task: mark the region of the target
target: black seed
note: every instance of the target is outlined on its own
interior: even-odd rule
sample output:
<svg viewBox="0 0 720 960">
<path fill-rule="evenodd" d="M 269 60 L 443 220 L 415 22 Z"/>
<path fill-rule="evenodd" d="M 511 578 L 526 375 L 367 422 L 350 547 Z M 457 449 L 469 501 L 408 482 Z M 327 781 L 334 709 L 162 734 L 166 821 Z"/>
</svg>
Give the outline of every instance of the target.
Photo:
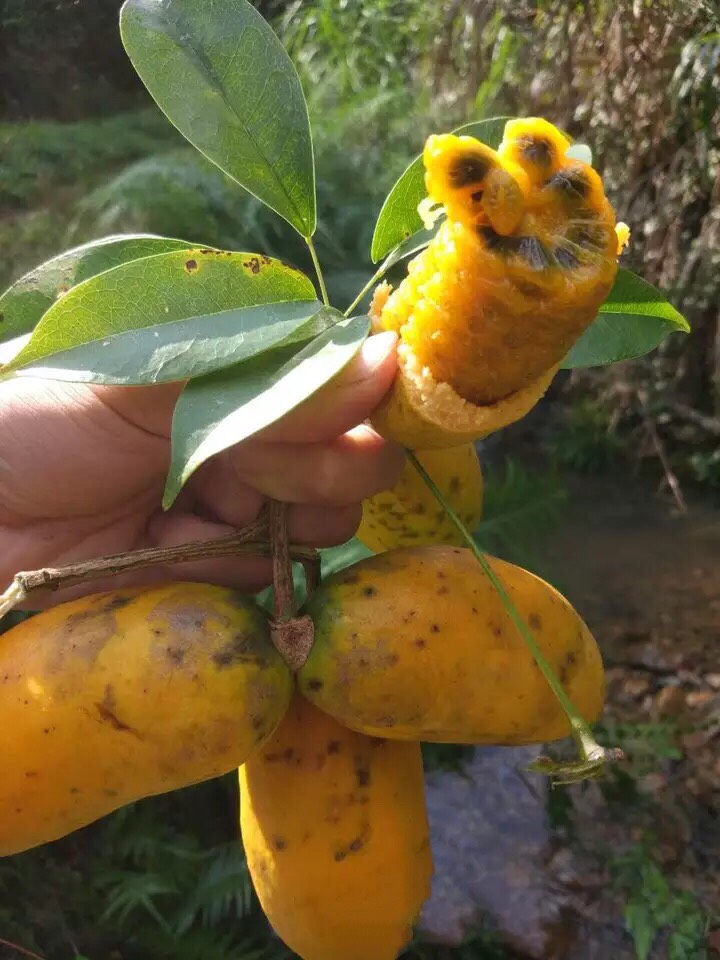
<svg viewBox="0 0 720 960">
<path fill-rule="evenodd" d="M 518 138 L 517 143 L 519 149 L 523 157 L 531 162 L 543 167 L 550 166 L 554 151 L 550 142 L 546 138 L 526 135 Z"/>
<path fill-rule="evenodd" d="M 451 185 L 456 188 L 461 188 L 473 183 L 480 183 L 487 174 L 490 168 L 490 163 L 487 158 L 480 156 L 463 156 L 458 158 L 450 168 L 448 173 L 448 177 Z"/>
<path fill-rule="evenodd" d="M 548 187 L 561 193 L 569 199 L 578 200 L 584 200 L 589 192 L 589 183 L 584 173 L 581 168 L 570 167 L 559 171 L 551 177 L 547 184 Z"/>
<path fill-rule="evenodd" d="M 529 236 L 518 238 L 518 247 L 517 252 L 522 258 L 528 262 L 533 269 L 538 270 L 546 269 L 550 264 L 550 259 L 544 246 L 537 237 Z"/>
<path fill-rule="evenodd" d="M 559 246 L 554 249 L 554 255 L 557 262 L 562 268 L 573 269 L 579 265 L 579 260 L 575 255 L 565 248 Z"/>
</svg>

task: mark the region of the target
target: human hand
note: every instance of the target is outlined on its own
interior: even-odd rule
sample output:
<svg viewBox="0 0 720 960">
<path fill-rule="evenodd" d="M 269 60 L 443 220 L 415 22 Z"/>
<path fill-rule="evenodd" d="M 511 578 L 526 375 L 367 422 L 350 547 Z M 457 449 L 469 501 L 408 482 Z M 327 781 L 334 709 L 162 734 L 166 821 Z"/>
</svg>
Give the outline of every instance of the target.
<svg viewBox="0 0 720 960">
<path fill-rule="evenodd" d="M 352 536 L 361 520 L 361 500 L 394 484 L 402 470 L 402 452 L 363 424 L 387 391 L 395 372 L 395 335 L 372 336 L 343 374 L 287 416 L 250 439 L 212 458 L 196 472 L 169 511 L 162 511 L 161 499 L 169 462 L 171 417 L 181 385 L 123 388 L 60 383 L 30 378 L 11 379 L 0 385 L 0 590 L 18 571 L 60 565 L 145 547 L 164 547 L 221 537 L 253 521 L 267 497 L 287 502 L 290 541 L 318 547 L 340 544 Z M 238 556 L 147 569 L 53 593 L 34 593 L 28 605 L 35 609 L 116 586 L 174 579 L 205 580 L 254 592 L 271 582 L 269 558 Z"/>
</svg>

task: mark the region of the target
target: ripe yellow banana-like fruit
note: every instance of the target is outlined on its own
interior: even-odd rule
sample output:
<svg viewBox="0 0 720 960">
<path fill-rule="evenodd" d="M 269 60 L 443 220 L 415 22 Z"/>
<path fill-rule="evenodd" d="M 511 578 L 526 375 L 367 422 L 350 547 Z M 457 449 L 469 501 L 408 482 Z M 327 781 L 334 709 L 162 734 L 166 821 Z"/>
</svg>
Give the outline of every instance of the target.
<svg viewBox="0 0 720 960">
<path fill-rule="evenodd" d="M 307 606 L 315 624 L 315 644 L 297 676 L 300 692 L 340 722 L 365 734 L 408 740 L 508 745 L 546 742 L 570 735 L 569 721 L 506 610 L 499 595 L 468 549 L 439 546 L 397 549 L 359 562 L 324 582 Z M 491 565 L 573 703 L 587 722 L 594 722 L 602 710 L 605 687 L 603 667 L 597 644 L 579 615 L 558 591 L 536 576 L 512 564 L 489 557 Z"/>
<path fill-rule="evenodd" d="M 292 698 L 292 674 L 271 643 L 266 617 L 249 599 L 230 589 L 198 583 L 179 583 L 148 589 L 127 588 L 62 604 L 22 623 L 0 637 L 0 856 L 15 853 L 65 835 L 134 800 L 175 789 L 228 772 L 239 765 L 273 733 Z"/>
<path fill-rule="evenodd" d="M 593 319 L 611 289 L 617 270 L 617 257 L 627 238 L 627 227 L 618 225 L 598 174 L 590 165 L 567 154 L 571 142 L 548 121 L 533 118 L 509 121 L 497 152 L 469 136 L 439 135 L 428 138 L 423 155 L 429 197 L 444 208 L 447 217 L 428 247 L 411 261 L 407 277 L 393 293 L 386 284 L 377 289 L 371 312 L 375 329 L 398 331 L 400 370 L 392 392 L 372 420 L 380 432 L 413 449 L 448 447 L 484 436 L 524 416 L 545 392 L 566 353 Z"/>
<path fill-rule="evenodd" d="M 460 545 L 465 541 L 410 461 L 406 462 L 401 478 L 395 486 L 364 501 L 362 522 L 357 533 L 358 540 L 376 553 L 402 546 L 419 546 L 437 544 Z M 483 499 L 483 477 L 478 455 L 472 442 L 444 450 L 417 451 L 416 455 L 447 501 L 468 529 L 473 531 L 481 519 Z"/>
<path fill-rule="evenodd" d="M 418 743 L 399 743 L 351 732 L 297 694 L 281 726 L 259 753 L 252 756 L 240 770 L 241 829 L 247 860 L 257 894 L 269 921 L 285 943 L 305 960 L 393 960 L 412 936 L 412 926 L 428 893 L 432 870 L 420 748 Z"/>
</svg>

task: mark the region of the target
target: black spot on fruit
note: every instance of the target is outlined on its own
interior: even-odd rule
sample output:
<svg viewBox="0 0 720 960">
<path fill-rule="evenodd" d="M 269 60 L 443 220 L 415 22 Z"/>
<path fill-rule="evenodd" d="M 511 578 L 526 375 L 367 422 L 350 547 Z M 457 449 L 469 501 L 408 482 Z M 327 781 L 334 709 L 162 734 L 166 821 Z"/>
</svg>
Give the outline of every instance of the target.
<svg viewBox="0 0 720 960">
<path fill-rule="evenodd" d="M 101 722 L 105 723 L 112 727 L 116 731 L 130 734 L 138 739 L 143 739 L 139 731 L 119 718 L 116 711 L 116 701 L 114 689 L 111 684 L 106 684 L 103 700 L 95 703 L 95 708 Z"/>
<path fill-rule="evenodd" d="M 355 774 L 358 787 L 368 787 L 371 781 L 371 774 L 369 768 L 363 764 L 356 767 Z"/>
<path fill-rule="evenodd" d="M 334 859 L 337 863 L 342 861 L 347 858 L 347 853 L 343 850 L 337 850 L 334 855 Z"/>
<path fill-rule="evenodd" d="M 348 850 L 353 853 L 357 852 L 361 850 L 365 844 L 365 842 L 362 836 L 358 836 L 352 840 L 348 846 Z"/>
<path fill-rule="evenodd" d="M 108 599 L 97 612 L 110 612 L 124 608 L 133 602 L 134 597 L 130 596 L 122 596 L 118 595 Z"/>
<path fill-rule="evenodd" d="M 362 592 L 364 596 L 369 597 L 375 596 L 378 592 L 377 588 L 371 585 L 367 585 L 369 586 L 364 587 Z"/>
<path fill-rule="evenodd" d="M 426 642 L 423 638 L 419 638 L 415 640 L 415 645 L 418 649 L 422 649 L 426 647 Z"/>
<path fill-rule="evenodd" d="M 440 632 L 440 627 L 437 623 L 433 623 L 431 626 L 431 632 L 436 634 Z"/>
<path fill-rule="evenodd" d="M 328 755 L 333 755 L 339 753 L 341 745 L 339 741 L 335 740 L 330 740 L 327 745 L 327 751 Z"/>
<path fill-rule="evenodd" d="M 227 643 L 212 655 L 212 660 L 219 669 L 223 669 L 239 663 L 252 663 L 256 662 L 259 667 L 263 665 L 258 657 L 252 649 L 252 635 L 239 630 Z"/>
<path fill-rule="evenodd" d="M 178 666 L 182 665 L 185 658 L 186 652 L 182 647 L 166 647 L 166 655 L 171 664 Z"/>
<path fill-rule="evenodd" d="M 317 678 L 313 678 L 308 680 L 306 684 L 308 690 L 315 691 L 322 689 L 323 685 L 323 681 Z"/>
<path fill-rule="evenodd" d="M 531 613 L 528 618 L 528 622 L 531 628 L 535 630 L 540 630 L 542 626 L 542 620 L 539 614 L 535 613 Z"/>
<path fill-rule="evenodd" d="M 282 851 L 286 849 L 288 845 L 287 841 L 284 837 L 275 835 L 277 836 L 273 836 L 272 840 L 274 848 L 278 851 Z"/>
</svg>

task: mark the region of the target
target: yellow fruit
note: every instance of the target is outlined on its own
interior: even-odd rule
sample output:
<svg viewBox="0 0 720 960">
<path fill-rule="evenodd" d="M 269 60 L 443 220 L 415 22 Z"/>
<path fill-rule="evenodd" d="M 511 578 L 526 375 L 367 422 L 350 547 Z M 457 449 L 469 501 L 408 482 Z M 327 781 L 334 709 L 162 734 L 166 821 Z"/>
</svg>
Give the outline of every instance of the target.
<svg viewBox="0 0 720 960">
<path fill-rule="evenodd" d="M 246 856 L 257 894 L 270 923 L 288 946 L 305 960 L 393 960 L 411 936 L 413 923 L 428 893 L 432 867 L 424 795 L 420 745 L 367 737 L 344 728 L 298 695 L 271 741 L 240 769 L 241 825 Z"/>
<path fill-rule="evenodd" d="M 171 790 L 224 773 L 239 765 L 271 735 L 284 714 L 292 694 L 292 676 L 270 641 L 266 618 L 248 599 L 229 589 L 198 583 L 179 583 L 147 590 L 124 589 L 63 604 L 18 625 L 0 639 L 0 855 L 10 854 L 56 839 L 138 798 Z"/>
<path fill-rule="evenodd" d="M 428 246 L 409 263 L 408 276 L 392 294 L 384 287 L 373 306 L 374 329 L 400 333 L 400 369 L 395 388 L 373 422 L 380 431 L 408 447 L 438 447 L 485 435 L 520 418 L 539 400 L 569 349 L 595 317 L 612 286 L 617 269 L 617 257 L 624 235 L 616 234 L 615 214 L 604 194 L 601 178 L 589 164 L 565 156 L 571 143 L 547 121 L 532 118 L 508 122 L 498 152 L 470 137 L 430 136 L 424 150 L 426 184 L 430 198 L 444 207 L 447 217 Z"/>
<path fill-rule="evenodd" d="M 363 519 L 357 535 L 361 542 L 376 553 L 401 546 L 443 544 L 460 544 L 464 541 L 412 464 L 407 461 L 401 478 L 392 489 L 377 495 L 363 502 Z M 479 460 L 474 445 L 470 443 L 440 451 L 419 451 L 416 456 L 465 525 L 472 531 L 477 525 L 482 514 L 483 478 Z"/>
<path fill-rule="evenodd" d="M 469 550 L 443 546 L 399 549 L 362 561 L 325 582 L 313 597 L 308 609 L 316 627 L 315 644 L 298 677 L 299 689 L 314 703 L 354 730 L 390 738 L 466 743 L 517 744 L 551 741 L 570 734 L 568 721 L 494 589 Z M 591 723 L 600 715 L 604 694 L 604 674 L 597 644 L 581 618 L 554 588 L 520 567 L 492 558 L 490 563 L 581 715 Z"/>
</svg>

